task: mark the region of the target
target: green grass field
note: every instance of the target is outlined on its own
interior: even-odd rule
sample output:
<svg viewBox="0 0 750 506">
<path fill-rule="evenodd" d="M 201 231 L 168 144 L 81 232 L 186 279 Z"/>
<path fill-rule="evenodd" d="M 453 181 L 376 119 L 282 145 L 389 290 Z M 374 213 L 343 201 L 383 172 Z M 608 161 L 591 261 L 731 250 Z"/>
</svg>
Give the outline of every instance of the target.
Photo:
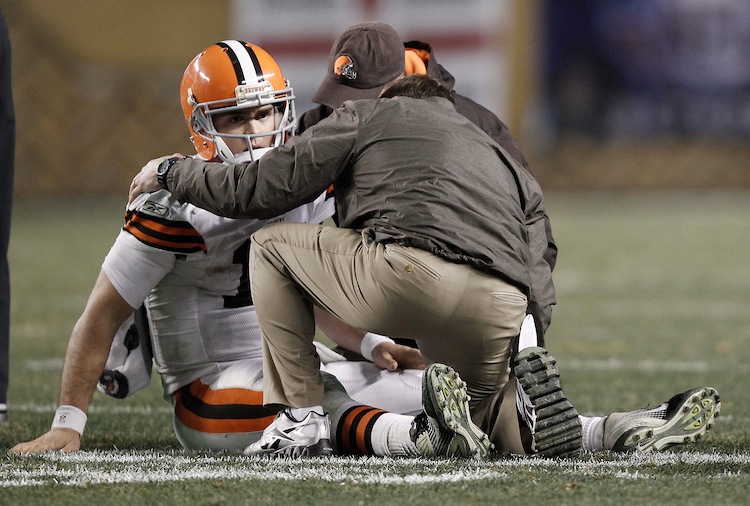
<svg viewBox="0 0 750 506">
<path fill-rule="evenodd" d="M 704 440 L 681 449 L 651 455 L 589 454 L 572 461 L 509 458 L 480 462 L 450 460 L 329 458 L 306 461 L 269 461 L 234 455 L 183 452 L 172 434 L 169 404 L 163 400 L 157 378 L 148 390 L 124 402 L 95 395 L 82 452 L 21 458 L 6 455 L 0 462 L 0 504 L 204 504 L 630 504 L 746 504 L 750 481 L 750 345 L 750 191 L 601 194 L 547 194 L 547 205 L 560 252 L 555 278 L 559 296 L 548 338 L 548 348 L 557 357 L 566 394 L 582 414 L 602 414 L 657 404 L 677 392 L 699 385 L 715 386 L 722 398 L 722 415 Z M 17 201 L 11 238 L 12 310 L 10 424 L 0 428 L 0 450 L 47 431 L 56 405 L 62 360 L 70 331 L 83 307 L 102 260 L 121 225 L 125 201 L 80 199 L 76 201 Z"/>
</svg>

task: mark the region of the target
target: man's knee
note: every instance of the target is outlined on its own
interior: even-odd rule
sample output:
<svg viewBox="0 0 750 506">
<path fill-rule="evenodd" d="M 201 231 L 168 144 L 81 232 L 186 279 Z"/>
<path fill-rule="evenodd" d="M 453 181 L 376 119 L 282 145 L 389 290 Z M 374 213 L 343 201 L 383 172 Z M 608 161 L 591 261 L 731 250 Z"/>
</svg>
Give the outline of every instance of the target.
<svg viewBox="0 0 750 506">
<path fill-rule="evenodd" d="M 255 269 L 254 266 L 259 265 L 264 261 L 276 262 L 281 256 L 277 246 L 280 244 L 290 244 L 292 241 L 289 231 L 289 226 L 294 224 L 280 223 L 276 223 L 266 225 L 251 235 L 251 242 L 249 264 L 251 276 Z"/>
<path fill-rule="evenodd" d="M 287 244 L 291 246 L 304 246 L 315 242 L 318 235 L 322 227 L 314 224 L 279 222 L 265 225 L 251 236 L 251 240 L 252 244 L 259 245 L 268 249 L 270 243 L 276 243 Z"/>
<path fill-rule="evenodd" d="M 291 225 L 286 223 L 272 223 L 264 226 L 251 235 L 251 244 L 265 246 L 270 241 L 274 240 L 281 235 L 283 236 L 284 227 Z"/>
</svg>

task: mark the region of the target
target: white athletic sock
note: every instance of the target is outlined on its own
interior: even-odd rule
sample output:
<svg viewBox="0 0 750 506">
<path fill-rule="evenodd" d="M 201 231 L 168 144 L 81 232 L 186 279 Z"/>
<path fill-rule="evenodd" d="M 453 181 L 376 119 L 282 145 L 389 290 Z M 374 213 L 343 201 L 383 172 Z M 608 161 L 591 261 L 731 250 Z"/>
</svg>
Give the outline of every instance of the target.
<svg viewBox="0 0 750 506">
<path fill-rule="evenodd" d="M 419 452 L 411 440 L 409 432 L 414 417 L 384 411 L 380 409 L 364 405 L 349 397 L 344 388 L 332 375 L 323 372 L 324 390 L 324 404 L 329 413 L 332 441 L 337 451 L 341 453 L 362 454 L 369 454 L 370 450 L 365 448 L 369 444 L 372 454 L 376 456 L 418 456 Z"/>
<path fill-rule="evenodd" d="M 606 417 L 588 417 L 579 415 L 579 418 L 582 424 L 582 449 L 585 451 L 599 451 L 604 450 L 603 438 L 604 434 L 604 426 Z"/>
<path fill-rule="evenodd" d="M 288 412 L 294 419 L 298 421 L 302 421 L 309 413 L 313 411 L 319 414 L 326 414 L 321 405 L 317 405 L 315 406 L 299 408 L 288 408 Z"/>
<path fill-rule="evenodd" d="M 392 413 L 385 413 L 378 418 L 373 427 L 371 435 L 371 442 L 374 453 L 379 456 L 419 456 L 420 454 L 414 443 L 411 439 L 409 431 L 414 417 Z"/>
</svg>

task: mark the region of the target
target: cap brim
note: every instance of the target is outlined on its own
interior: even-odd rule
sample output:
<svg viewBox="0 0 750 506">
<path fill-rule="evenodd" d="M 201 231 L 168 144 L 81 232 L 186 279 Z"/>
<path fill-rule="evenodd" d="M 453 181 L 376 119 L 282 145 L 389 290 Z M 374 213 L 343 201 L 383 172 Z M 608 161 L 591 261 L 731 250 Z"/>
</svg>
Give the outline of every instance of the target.
<svg viewBox="0 0 750 506">
<path fill-rule="evenodd" d="M 336 80 L 327 77 L 321 84 L 313 97 L 314 102 L 336 109 L 342 105 L 346 100 L 372 99 L 377 98 L 380 94 L 385 85 L 364 89 L 356 88 L 344 85 Z"/>
</svg>

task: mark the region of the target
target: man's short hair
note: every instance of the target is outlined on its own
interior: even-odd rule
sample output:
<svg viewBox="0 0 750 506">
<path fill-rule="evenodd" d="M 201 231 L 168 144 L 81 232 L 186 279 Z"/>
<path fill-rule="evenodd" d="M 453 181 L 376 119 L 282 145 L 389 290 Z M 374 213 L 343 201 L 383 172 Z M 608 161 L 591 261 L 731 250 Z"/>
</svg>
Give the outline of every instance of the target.
<svg viewBox="0 0 750 506">
<path fill-rule="evenodd" d="M 385 87 L 379 98 L 391 98 L 399 96 L 421 99 L 437 96 L 448 99 L 449 101 L 454 102 L 451 91 L 434 78 L 428 75 L 418 74 L 413 74 L 397 79 Z"/>
</svg>

